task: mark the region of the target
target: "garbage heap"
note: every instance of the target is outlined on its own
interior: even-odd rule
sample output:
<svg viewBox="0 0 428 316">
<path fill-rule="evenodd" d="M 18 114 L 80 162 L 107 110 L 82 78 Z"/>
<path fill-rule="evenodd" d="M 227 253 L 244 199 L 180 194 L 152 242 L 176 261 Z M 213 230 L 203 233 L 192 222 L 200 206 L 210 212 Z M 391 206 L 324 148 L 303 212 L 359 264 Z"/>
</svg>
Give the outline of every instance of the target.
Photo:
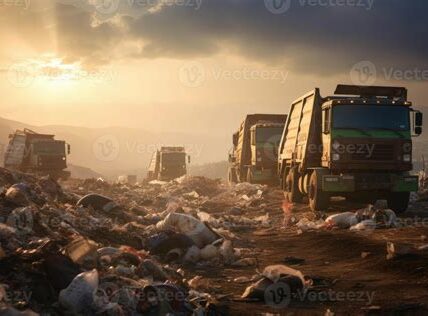
<svg viewBox="0 0 428 316">
<path fill-rule="evenodd" d="M 216 297 L 207 291 L 197 291 L 198 277 L 192 278 L 194 268 L 213 267 L 255 263 L 249 258 L 244 258 L 234 245 L 239 238 L 233 233 L 251 227 L 270 227 L 269 211 L 281 204 L 282 196 L 260 185 L 240 184 L 232 187 L 215 180 L 198 177 L 184 177 L 168 183 L 160 182 L 130 186 L 119 184 L 110 184 L 102 179 L 66 182 L 60 185 L 49 177 L 40 178 L 0 168 L 0 219 L 0 314 L 11 315 L 35 315 L 40 314 L 61 315 L 65 313 L 88 315 L 96 314 L 115 315 L 165 315 L 169 313 L 187 315 L 208 313 L 218 309 Z M 257 212 L 253 219 L 242 215 L 250 210 Z"/>
</svg>

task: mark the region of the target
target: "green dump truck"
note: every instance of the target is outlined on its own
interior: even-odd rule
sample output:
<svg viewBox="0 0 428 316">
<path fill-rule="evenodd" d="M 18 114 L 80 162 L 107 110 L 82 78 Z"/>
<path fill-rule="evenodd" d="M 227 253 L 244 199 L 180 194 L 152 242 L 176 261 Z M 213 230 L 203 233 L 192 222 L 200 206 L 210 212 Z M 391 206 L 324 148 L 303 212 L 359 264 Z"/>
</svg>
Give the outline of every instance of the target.
<svg viewBox="0 0 428 316">
<path fill-rule="evenodd" d="M 255 183 L 264 183 L 271 184 L 277 182 L 276 174 L 278 149 L 287 115 L 265 114 L 253 114 L 247 116 L 241 124 L 239 129 L 233 136 L 233 147 L 229 155 L 229 162 L 228 179 L 230 183 L 244 182 Z"/>
<path fill-rule="evenodd" d="M 184 147 L 161 147 L 161 149 L 154 152 L 150 163 L 148 168 L 147 179 L 149 181 L 155 180 L 166 181 L 170 181 L 180 177 L 187 174 L 186 157 L 187 157 L 187 162 L 190 163 L 190 156 L 187 155 Z"/>
<path fill-rule="evenodd" d="M 291 202 L 300 202 L 304 196 L 308 197 L 310 206 L 313 211 L 323 211 L 328 208 L 330 197 L 341 196 L 353 200 L 370 203 L 382 199 L 387 200 L 389 208 L 398 213 L 404 212 L 408 207 L 410 192 L 418 190 L 418 177 L 410 175 L 412 168 L 412 136 L 419 136 L 422 132 L 422 113 L 412 109 L 412 103 L 407 100 L 407 92 L 406 88 L 339 85 L 334 96 L 322 98 L 319 89 L 315 89 L 292 103 L 281 141 L 278 158 L 278 172 L 282 188 Z"/>
<path fill-rule="evenodd" d="M 70 154 L 70 145 L 61 140 L 54 140 L 55 135 L 44 134 L 40 134 L 28 129 L 18 130 L 13 134 L 9 135 L 9 143 L 6 149 L 4 157 L 4 166 L 9 169 L 41 175 L 49 175 L 56 179 L 66 179 L 70 176 L 70 172 L 66 171 L 67 165 L 67 155 Z"/>
</svg>

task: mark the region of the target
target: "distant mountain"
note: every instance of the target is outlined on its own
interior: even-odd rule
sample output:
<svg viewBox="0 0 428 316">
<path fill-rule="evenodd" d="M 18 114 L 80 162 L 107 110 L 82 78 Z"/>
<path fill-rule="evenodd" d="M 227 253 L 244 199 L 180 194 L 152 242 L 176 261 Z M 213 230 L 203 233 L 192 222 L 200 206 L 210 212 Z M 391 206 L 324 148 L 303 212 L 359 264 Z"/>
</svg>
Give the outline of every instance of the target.
<svg viewBox="0 0 428 316">
<path fill-rule="evenodd" d="M 103 176 L 101 174 L 96 172 L 89 168 L 78 166 L 71 164 L 69 164 L 67 170 L 71 172 L 71 176 L 72 178 L 81 179 L 99 178 Z"/>
<path fill-rule="evenodd" d="M 189 168 L 189 174 L 195 176 L 202 176 L 213 179 L 218 178 L 223 179 L 227 179 L 227 175 L 228 167 L 229 163 L 226 161 L 222 161 L 220 162 L 203 164 L 201 165 L 191 165 Z"/>
<path fill-rule="evenodd" d="M 0 162 L 2 163 L 5 148 L 8 142 L 8 135 L 12 133 L 17 129 L 29 128 L 37 132 L 55 134 L 57 139 L 62 139 L 71 145 L 71 154 L 68 158 L 69 163 L 78 166 L 89 168 L 109 178 L 113 178 L 123 174 L 135 174 L 144 175 L 153 152 L 162 145 L 184 145 L 187 151 L 192 157 L 192 163 L 201 164 L 224 160 L 230 145 L 230 138 L 227 132 L 221 135 L 188 134 L 180 133 L 155 133 L 137 128 L 116 127 L 104 128 L 91 128 L 53 125 L 49 126 L 35 126 L 15 121 L 0 118 Z"/>
</svg>

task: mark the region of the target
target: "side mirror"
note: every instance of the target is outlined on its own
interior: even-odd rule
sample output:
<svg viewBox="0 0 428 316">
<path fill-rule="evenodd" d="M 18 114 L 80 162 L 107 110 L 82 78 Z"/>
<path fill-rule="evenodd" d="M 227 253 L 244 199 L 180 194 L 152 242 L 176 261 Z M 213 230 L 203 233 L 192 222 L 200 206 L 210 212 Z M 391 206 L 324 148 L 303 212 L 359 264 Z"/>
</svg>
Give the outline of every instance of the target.
<svg viewBox="0 0 428 316">
<path fill-rule="evenodd" d="M 418 126 L 416 127 L 415 128 L 414 133 L 418 136 L 422 134 L 422 127 Z"/>
<path fill-rule="evenodd" d="M 192 156 L 188 155 L 188 164 L 192 163 L 191 162 L 191 157 Z"/>
<path fill-rule="evenodd" d="M 67 144 L 67 154 L 70 155 L 71 153 L 71 148 L 70 144 Z"/>
<path fill-rule="evenodd" d="M 323 111 L 322 129 L 322 133 L 325 134 L 329 134 L 330 132 L 331 113 L 331 109 L 326 109 L 324 110 Z"/>
<path fill-rule="evenodd" d="M 420 112 L 416 112 L 415 115 L 415 126 L 418 127 L 422 127 L 423 123 L 423 114 Z"/>
</svg>

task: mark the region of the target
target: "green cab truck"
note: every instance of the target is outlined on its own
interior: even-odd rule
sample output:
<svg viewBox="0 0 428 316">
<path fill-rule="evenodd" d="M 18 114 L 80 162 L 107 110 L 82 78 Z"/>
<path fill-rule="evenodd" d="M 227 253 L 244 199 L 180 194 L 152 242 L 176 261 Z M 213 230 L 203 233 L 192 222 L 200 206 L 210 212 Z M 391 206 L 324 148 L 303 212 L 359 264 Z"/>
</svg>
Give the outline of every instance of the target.
<svg viewBox="0 0 428 316">
<path fill-rule="evenodd" d="M 154 152 L 148 168 L 147 176 L 146 180 L 149 181 L 155 180 L 164 181 L 170 181 L 185 175 L 187 175 L 186 156 L 188 160 L 187 162 L 190 163 L 190 156 L 187 155 L 184 147 L 162 147 L 155 152 Z"/>
<path fill-rule="evenodd" d="M 406 211 L 409 202 L 410 192 L 418 190 L 418 177 L 410 174 L 412 167 L 412 136 L 419 136 L 422 132 L 422 113 L 412 108 L 412 103 L 407 100 L 407 89 L 398 87 L 385 87 L 338 85 L 334 96 L 322 97 L 318 88 L 301 97 L 292 103 L 281 141 L 278 158 L 278 174 L 282 188 L 290 202 L 300 202 L 305 195 L 308 199 L 311 209 L 317 212 L 324 211 L 329 207 L 330 197 L 341 196 L 351 200 L 369 203 L 382 199 L 387 200 L 389 208 L 398 213 Z"/>
<path fill-rule="evenodd" d="M 240 124 L 239 130 L 233 135 L 233 147 L 229 156 L 228 179 L 230 183 L 235 183 L 242 182 L 272 184 L 278 181 L 276 175 L 278 149 L 287 115 L 267 114 L 253 114 L 247 116 L 244 121 Z"/>
<path fill-rule="evenodd" d="M 4 159 L 4 166 L 8 169 L 31 173 L 42 176 L 49 175 L 55 179 L 66 179 L 70 177 L 70 172 L 65 170 L 67 167 L 67 155 L 70 154 L 70 145 L 62 140 L 56 140 L 54 135 L 45 134 L 41 134 L 28 129 L 18 130 L 14 133 L 9 135 L 9 143 L 5 152 Z"/>
</svg>

